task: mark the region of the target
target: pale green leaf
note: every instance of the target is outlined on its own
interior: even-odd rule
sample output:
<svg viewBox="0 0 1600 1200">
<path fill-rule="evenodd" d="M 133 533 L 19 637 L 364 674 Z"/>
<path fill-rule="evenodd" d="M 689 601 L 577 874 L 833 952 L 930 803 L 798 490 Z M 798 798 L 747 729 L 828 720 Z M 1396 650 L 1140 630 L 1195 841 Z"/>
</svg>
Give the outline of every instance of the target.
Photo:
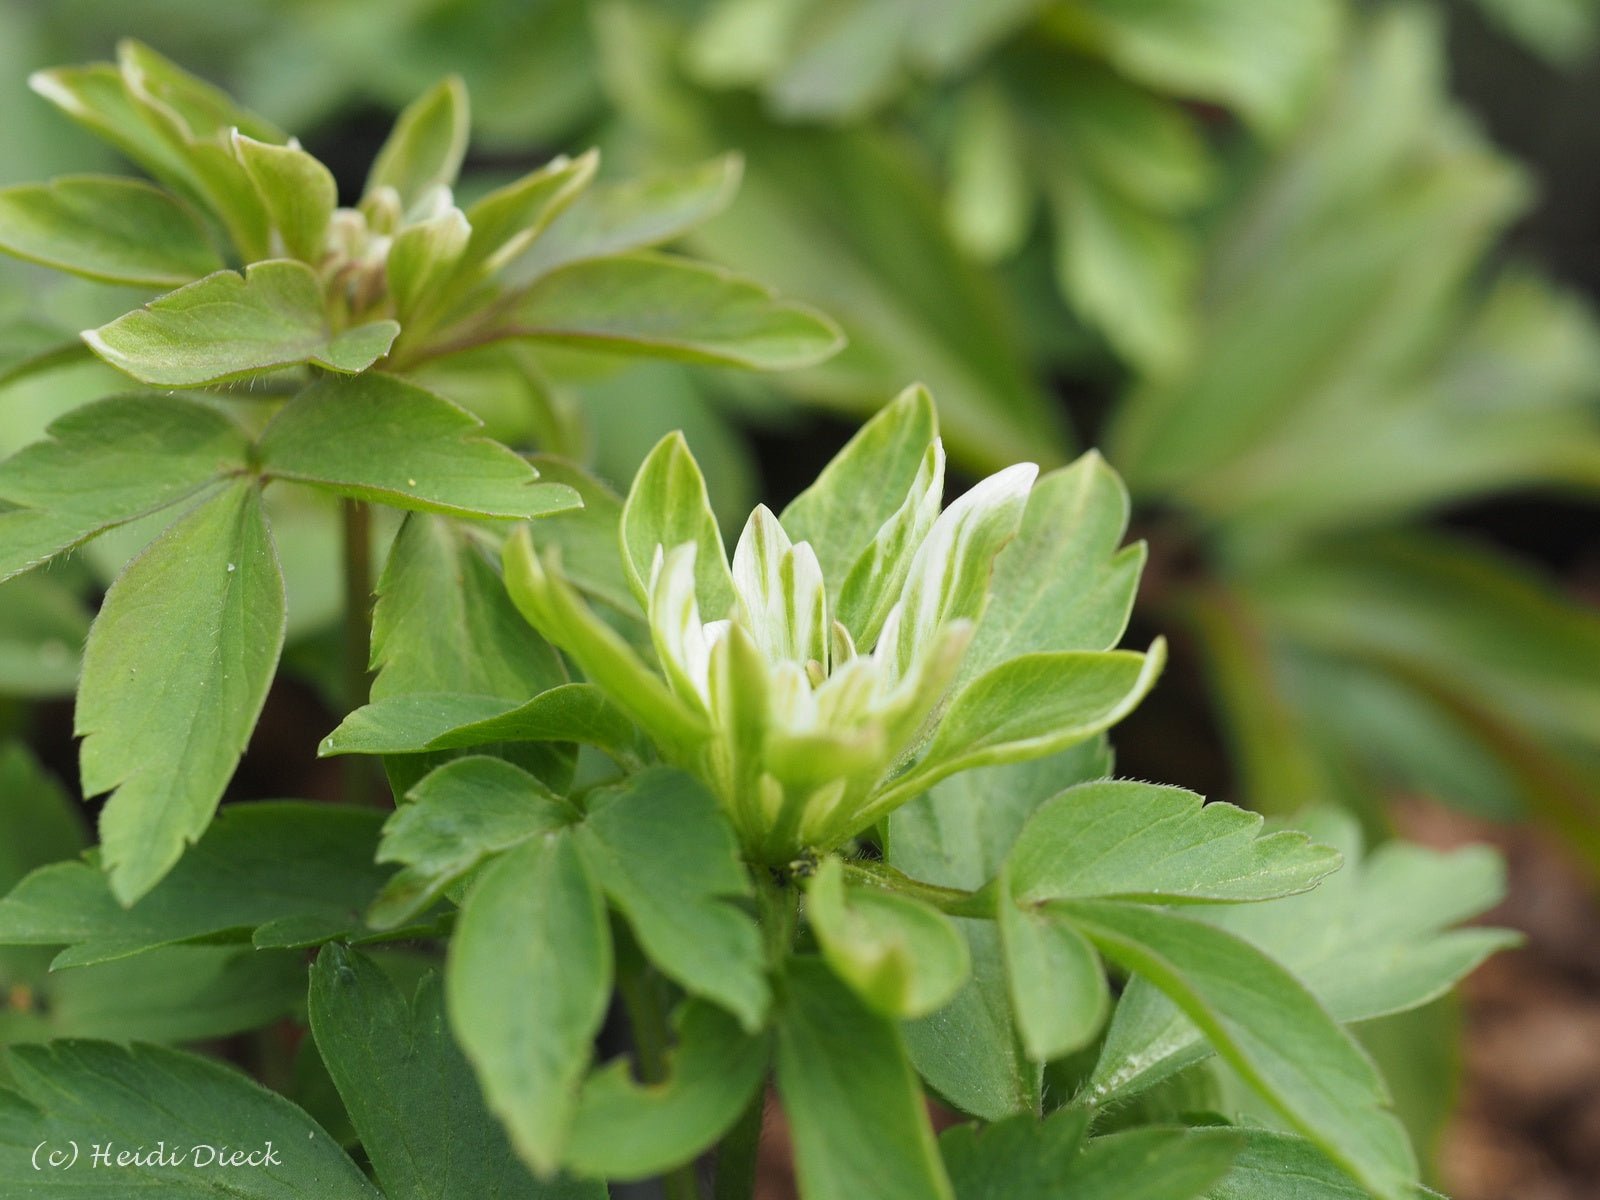
<svg viewBox="0 0 1600 1200">
<path fill-rule="evenodd" d="M 1203 798 L 1186 790 L 1131 781 L 1105 781 L 1078 785 L 1043 803 L 1018 836 L 1007 866 L 1012 894 L 1019 903 L 1032 904 L 1058 899 L 1115 898 L 1161 903 L 1264 900 L 1308 890 L 1341 865 L 1339 852 L 1313 842 L 1303 833 L 1285 830 L 1261 836 L 1262 817 L 1227 804 L 1205 804 Z"/>
<path fill-rule="evenodd" d="M 690 1001 L 679 1011 L 679 1042 L 669 1055 L 667 1079 L 651 1086 L 635 1083 L 627 1058 L 619 1058 L 593 1074 L 584 1084 L 564 1162 L 583 1175 L 627 1180 L 640 1179 L 675 1169 L 712 1145 L 736 1120 L 764 1081 L 771 1054 L 769 1037 L 747 1035 L 725 1011 L 704 1002 Z"/>
<path fill-rule="evenodd" d="M 319 281 L 311 267 L 291 259 L 251 263 L 244 274 L 222 270 L 166 295 L 82 336 L 100 357 L 139 380 L 159 386 L 194 387 L 304 363 L 351 375 L 363 371 L 386 354 L 399 328 L 394 321 L 381 320 L 338 331 L 330 325 Z"/>
<path fill-rule="evenodd" d="M 1020 906 L 1001 895 L 998 908 L 998 923 L 1008 989 L 1026 1057 L 1039 1064 L 1072 1053 L 1090 1042 L 1102 1026 L 1111 1007 L 1106 976 L 1093 946 L 1067 922 L 1053 919 L 1048 913 Z"/>
<path fill-rule="evenodd" d="M 663 438 L 639 467 L 620 515 L 621 549 L 631 585 L 640 604 L 648 607 L 648 595 L 657 551 L 669 552 L 684 544 L 695 544 L 696 599 L 706 619 L 718 619 L 729 611 L 735 596 L 726 550 L 708 499 L 702 473 L 681 432 Z"/>
<path fill-rule="evenodd" d="M 449 300 L 442 290 L 455 274 L 467 250 L 472 231 L 467 219 L 459 209 L 452 207 L 439 216 L 408 225 L 394 238 L 386 263 L 386 277 L 395 312 L 407 340 L 413 335 L 413 325 L 430 322 L 438 316 L 442 301 Z"/>
<path fill-rule="evenodd" d="M 213 408 L 168 396 L 128 396 L 96 401 L 66 413 L 47 428 L 45 438 L 26 447 L 0 465 L 0 502 L 18 506 L 16 510 L 0 512 L 0 578 L 22 571 L 106 529 L 176 503 L 226 474 L 244 472 L 250 453 L 248 437 L 239 426 Z"/>
<path fill-rule="evenodd" d="M 908 1019 L 925 1016 L 944 1006 L 966 981 L 971 968 L 968 946 L 948 918 L 918 901 L 873 887 L 846 888 L 842 863 L 835 857 L 823 862 L 807 888 L 807 920 L 830 967 L 867 1005 L 886 1017 Z"/>
<path fill-rule="evenodd" d="M 560 155 L 544 166 L 484 196 L 465 211 L 472 233 L 458 269 L 464 271 L 481 267 L 487 272 L 497 271 L 539 237 L 553 220 L 589 187 L 598 166 L 598 152 L 591 151 L 572 160 Z"/>
<path fill-rule="evenodd" d="M 772 998 L 765 974 L 766 962 L 758 926 L 736 903 L 752 891 L 732 830 L 709 791 L 690 775 L 660 767 L 633 775 L 624 783 L 592 794 L 576 841 L 591 876 L 627 919 L 647 957 L 688 991 L 729 1009 L 752 1032 L 760 1028 Z"/>
<path fill-rule="evenodd" d="M 1216 1050 L 1285 1119 L 1383 1200 L 1403 1200 L 1416 1185 L 1417 1165 L 1403 1129 L 1388 1108 L 1385 1087 L 1368 1057 L 1294 976 L 1246 942 L 1203 923 L 1151 908 L 1096 901 L 1068 901 L 1051 904 L 1048 910 L 1070 920 L 1107 956 L 1160 990 L 1202 1029 Z M 1096 1087 L 1115 1087 L 1102 1080 Z"/>
<path fill-rule="evenodd" d="M 285 606 L 282 576 L 254 481 L 240 481 L 221 491 L 185 515 L 130 564 L 109 590 L 89 636 L 73 725 L 81 737 L 80 768 L 86 795 L 112 791 L 100 817 L 103 862 L 116 896 L 128 904 L 150 891 L 205 828 L 250 736 L 270 686 L 284 638 Z"/>
<path fill-rule="evenodd" d="M 784 370 L 813 365 L 831 356 L 842 345 L 842 336 L 830 320 L 805 305 L 780 299 L 762 285 L 705 263 L 643 251 L 568 264 L 541 277 L 519 297 L 503 335 L 617 354 L 642 355 L 766 370 Z"/>
<path fill-rule="evenodd" d="M 513 1200 L 599 1200 L 607 1194 L 602 1182 L 537 1181 L 516 1157 L 502 1129 L 486 1108 L 475 1077 L 447 1027 L 440 979 L 430 973 L 410 1000 L 374 961 L 339 945 L 323 949 L 312 972 L 309 1011 L 317 1048 L 342 1097 L 387 1200 L 452 1200 L 469 1196 Z"/>
<path fill-rule="evenodd" d="M 893 1023 L 864 1007 L 821 961 L 808 958 L 791 959 L 784 983 L 778 1022 L 777 1079 L 794 1142 L 801 1192 L 812 1197 L 872 1196 L 876 1200 L 955 1200 L 940 1159 L 921 1092 Z"/>
<path fill-rule="evenodd" d="M 534 777 L 510 763 L 486 756 L 473 756 L 452 760 L 428 774 L 406 796 L 407 801 L 385 823 L 376 861 L 406 865 L 388 881 L 367 917 L 378 928 L 394 928 L 422 913 L 450 887 L 482 862 L 539 834 L 551 833 L 577 821 L 577 810 Z"/>
<path fill-rule="evenodd" d="M 0 1178 L 23 1185 L 36 1200 L 124 1200 L 131 1194 L 159 1195 L 164 1200 L 212 1200 L 222 1194 L 238 1200 L 381 1200 L 380 1195 L 336 1142 L 302 1110 L 230 1067 L 191 1054 L 150 1046 L 123 1046 L 105 1042 L 65 1041 L 37 1047 L 13 1047 L 6 1058 L 14 1091 L 0 1089 Z M 173 1150 L 227 1146 L 261 1155 L 270 1143 L 275 1163 L 248 1167 L 196 1164 L 192 1157 L 180 1164 L 94 1168 L 87 1139 L 96 1138 L 129 1152 L 163 1143 Z M 32 1156 L 41 1143 L 67 1152 L 74 1141 L 81 1149 L 72 1167 L 35 1171 Z"/>
<path fill-rule="evenodd" d="M 534 483 L 538 473 L 517 454 L 484 435 L 482 423 L 471 414 L 436 395 L 386 375 L 369 373 L 350 378 L 325 378 L 302 391 L 277 414 L 261 436 L 257 454 L 265 475 L 309 483 L 341 494 L 408 509 L 511 518 L 530 517 L 579 506 L 579 496 L 564 485 Z"/>
<path fill-rule="evenodd" d="M 449 76 L 404 109 L 373 163 L 363 192 L 370 197 L 378 188 L 391 187 L 398 196 L 403 210 L 410 210 L 431 188 L 453 186 L 465 152 L 470 130 L 467 92 L 459 77 Z"/>
<path fill-rule="evenodd" d="M 573 1127 L 580 1088 L 611 995 L 612 949 L 604 904 L 568 835 L 539 836 L 499 858 L 485 870 L 467 898 L 450 945 L 446 982 L 449 1015 L 456 1037 L 475 1069 L 490 1109 L 500 1118 L 521 1156 L 539 1172 L 552 1172 L 560 1162 Z"/>
<path fill-rule="evenodd" d="M 281 145 L 255 140 L 236 130 L 232 138 L 233 150 L 254 183 L 285 254 L 314 266 L 319 266 L 325 253 L 328 228 L 337 204 L 337 186 L 332 174 L 321 162 L 295 144 Z"/>
<path fill-rule="evenodd" d="M 244 941 L 263 948 L 297 947 L 364 932 L 359 916 L 389 873 L 372 862 L 383 814 L 376 810 L 294 802 L 261 802 L 227 806 L 168 876 L 128 908 L 119 904 L 105 877 L 92 862 L 60 862 L 37 869 L 0 901 L 0 944 L 67 946 L 54 962 L 57 968 L 106 962 L 157 947 L 193 942 Z"/>
<path fill-rule="evenodd" d="M 18 185 L 0 190 L 0 250 L 37 263 L 104 282 L 153 287 L 170 287 L 187 283 L 224 266 L 197 218 L 183 205 L 156 187 L 131 179 L 89 176 L 58 178 L 47 184 Z"/>
</svg>

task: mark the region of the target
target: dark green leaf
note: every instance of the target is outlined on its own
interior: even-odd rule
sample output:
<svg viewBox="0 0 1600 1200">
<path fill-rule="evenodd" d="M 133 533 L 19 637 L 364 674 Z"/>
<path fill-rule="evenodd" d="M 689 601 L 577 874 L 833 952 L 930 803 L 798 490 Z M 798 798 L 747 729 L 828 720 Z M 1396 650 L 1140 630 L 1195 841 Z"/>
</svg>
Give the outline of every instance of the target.
<svg viewBox="0 0 1600 1200">
<path fill-rule="evenodd" d="M 255 482 L 239 480 L 191 511 L 134 560 L 109 590 L 89 636 L 75 715 L 75 730 L 83 739 L 80 756 L 82 786 L 87 796 L 114 790 L 100 817 L 103 863 L 117 898 L 129 904 L 150 890 L 203 832 L 249 738 L 271 682 L 284 637 L 285 605 L 282 577 Z"/>
</svg>

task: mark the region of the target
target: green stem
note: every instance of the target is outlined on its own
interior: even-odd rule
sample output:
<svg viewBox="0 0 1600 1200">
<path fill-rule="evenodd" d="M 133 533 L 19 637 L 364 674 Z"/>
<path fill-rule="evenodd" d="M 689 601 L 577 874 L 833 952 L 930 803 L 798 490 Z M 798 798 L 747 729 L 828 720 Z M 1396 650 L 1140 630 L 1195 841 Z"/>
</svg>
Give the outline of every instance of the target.
<svg viewBox="0 0 1600 1200">
<path fill-rule="evenodd" d="M 667 1078 L 666 1060 L 669 1035 L 662 1002 L 647 962 L 631 936 L 614 924 L 618 987 L 633 1036 L 637 1074 L 644 1084 L 659 1084 Z M 692 1161 L 661 1177 L 665 1200 L 702 1200 L 695 1166 Z"/>
<path fill-rule="evenodd" d="M 764 1080 L 746 1110 L 720 1144 L 717 1155 L 714 1200 L 750 1200 L 754 1197 L 761 1137 L 765 1117 L 766 1086 Z"/>
<path fill-rule="evenodd" d="M 994 887 L 989 884 L 975 892 L 939 886 L 916 880 L 883 863 L 857 860 L 845 860 L 844 865 L 846 873 L 858 882 L 895 892 L 923 902 L 950 916 L 984 919 L 993 919 L 995 915 Z"/>
<path fill-rule="evenodd" d="M 368 669 L 370 649 L 373 582 L 370 512 L 363 502 L 347 499 L 341 502 L 343 537 L 345 601 L 344 608 L 344 701 L 350 712 L 366 704 L 369 698 L 370 678 Z M 375 790 L 372 766 L 363 755 L 348 755 L 343 760 L 345 801 L 359 805 L 373 803 Z"/>
</svg>

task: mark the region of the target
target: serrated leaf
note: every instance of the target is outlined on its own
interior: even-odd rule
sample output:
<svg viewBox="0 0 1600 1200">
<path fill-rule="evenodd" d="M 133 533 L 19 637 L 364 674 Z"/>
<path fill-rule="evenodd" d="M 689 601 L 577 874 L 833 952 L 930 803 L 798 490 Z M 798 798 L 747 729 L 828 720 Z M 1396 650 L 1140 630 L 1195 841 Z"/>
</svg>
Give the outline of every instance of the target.
<svg viewBox="0 0 1600 1200">
<path fill-rule="evenodd" d="M 220 270 L 83 335 L 94 352 L 113 366 L 148 384 L 171 387 L 196 387 L 308 362 L 347 375 L 362 372 L 387 353 L 400 327 L 391 320 L 380 320 L 338 331 L 331 326 L 317 275 L 306 263 L 283 259 L 251 263 L 243 274 Z"/>
<path fill-rule="evenodd" d="M 1117 550 L 1128 523 L 1129 499 L 1121 480 L 1093 451 L 1071 465 L 1042 476 L 1030 492 L 1017 535 L 996 557 L 989 600 L 962 665 L 967 678 L 1024 653 L 1106 650 L 1116 645 L 1125 628 L 1146 555 L 1141 545 Z"/>
<path fill-rule="evenodd" d="M 449 76 L 404 109 L 372 165 L 363 193 L 369 196 L 382 187 L 392 188 L 399 198 L 402 211 L 410 210 L 431 188 L 453 186 L 463 158 L 470 131 L 468 97 L 460 77 Z"/>
<path fill-rule="evenodd" d="M 1368 1057 L 1294 976 L 1246 942 L 1206 924 L 1151 908 L 1098 901 L 1067 901 L 1050 904 L 1049 911 L 1071 921 L 1107 956 L 1160 990 L 1203 1030 L 1217 1052 L 1285 1119 L 1383 1200 L 1404 1200 L 1416 1184 L 1417 1166 L 1404 1130 L 1387 1107 L 1383 1083 Z"/>
<path fill-rule="evenodd" d="M 778 519 L 793 540 L 811 543 L 829 587 L 829 600 L 834 603 L 852 567 L 867 553 L 879 532 L 906 504 L 937 435 L 937 420 L 931 396 L 924 387 L 909 387 L 869 420 L 800 495 L 784 508 Z M 883 555 L 883 567 L 908 566 L 909 558 Z"/>
<path fill-rule="evenodd" d="M 369 373 L 350 378 L 325 378 L 302 391 L 277 414 L 261 436 L 258 449 L 261 470 L 267 475 L 308 483 L 341 494 L 408 509 L 505 518 L 532 517 L 579 506 L 579 497 L 564 485 L 535 483 L 537 472 L 517 454 L 484 435 L 482 421 L 443 398 L 384 374 Z"/>
<path fill-rule="evenodd" d="M 128 904 L 147 893 L 203 832 L 251 734 L 273 677 L 286 627 L 282 576 L 254 481 L 239 481 L 220 491 L 179 520 L 127 567 L 109 590 L 89 635 L 74 720 L 75 731 L 81 736 L 80 769 L 86 795 L 113 791 L 100 816 L 103 864 L 117 898 Z"/>
<path fill-rule="evenodd" d="M 547 1173 L 557 1168 L 573 1127 L 580 1088 L 611 994 L 612 950 L 604 905 L 569 836 L 559 834 L 534 838 L 499 858 L 481 875 L 466 900 L 451 943 L 446 975 L 450 1019 L 458 1041 L 473 1064 L 490 1109 L 501 1119 L 520 1154 L 537 1171 Z"/>
<path fill-rule="evenodd" d="M 342 1097 L 387 1200 L 454 1200 L 468 1195 L 507 1200 L 599 1200 L 607 1194 L 602 1182 L 537 1181 L 516 1157 L 502 1129 L 488 1111 L 470 1067 L 453 1040 L 445 1019 L 443 994 L 437 974 L 428 974 L 410 1001 L 373 960 L 334 944 L 323 949 L 311 974 L 310 1021 L 318 1049 Z"/>
<path fill-rule="evenodd" d="M 615 354 L 662 357 L 764 370 L 786 370 L 812 365 L 829 357 L 842 345 L 842 336 L 830 320 L 805 305 L 779 299 L 763 285 L 707 264 L 647 251 L 571 263 L 543 276 L 522 293 L 512 313 L 513 322 L 501 334 Z"/>
<path fill-rule="evenodd" d="M 684 544 L 695 544 L 695 592 L 701 611 L 709 615 L 727 612 L 736 598 L 727 553 L 707 495 L 703 475 L 682 434 L 676 431 L 662 439 L 641 464 L 622 508 L 619 528 L 625 568 L 639 604 L 648 608 L 650 583 L 657 549 L 668 552 Z"/>
<path fill-rule="evenodd" d="M 807 920 L 830 967 L 871 1008 L 889 1018 L 912 1019 L 924 1016 L 944 1006 L 966 981 L 972 965 L 967 945 L 949 919 L 936 910 L 907 897 L 867 886 L 846 890 L 841 861 L 831 857 L 822 863 L 807 890 Z"/>
<path fill-rule="evenodd" d="M 791 1126 L 800 1186 L 807 1196 L 872 1196 L 877 1200 L 955 1200 L 940 1158 L 917 1081 L 909 1065 L 894 1024 L 870 1011 L 818 959 L 790 959 L 778 1017 L 777 1080 Z"/>
<path fill-rule="evenodd" d="M 679 1042 L 670 1054 L 668 1078 L 655 1085 L 636 1084 L 627 1058 L 618 1059 L 596 1072 L 584 1083 L 565 1160 L 571 1169 L 588 1176 L 634 1181 L 678 1168 L 715 1142 L 737 1119 L 763 1081 L 770 1059 L 770 1037 L 747 1035 L 729 1014 L 710 1004 L 690 1000 L 679 1013 Z"/>
<path fill-rule="evenodd" d="M 1103 1025 L 1110 1008 L 1110 994 L 1104 970 L 1092 945 L 1067 922 L 1055 920 L 1046 912 L 1021 907 L 1002 895 L 998 907 L 998 924 L 1008 990 L 1025 1054 L 1031 1061 L 1041 1064 L 1077 1051 L 1090 1042 Z"/>
<path fill-rule="evenodd" d="M 1266 900 L 1308 890 L 1340 866 L 1340 853 L 1292 830 L 1261 835 L 1262 817 L 1227 804 L 1205 804 L 1203 798 L 1186 790 L 1131 781 L 1105 781 L 1078 785 L 1043 803 L 1020 833 L 1007 864 L 1012 896 L 1022 904 L 1074 898 L 1115 898 L 1157 903 Z"/>
<path fill-rule="evenodd" d="M 408 793 L 407 802 L 385 823 L 376 861 L 406 865 L 386 883 L 368 917 L 377 928 L 394 928 L 432 905 L 448 888 L 482 862 L 538 835 L 553 832 L 578 821 L 578 811 L 530 774 L 501 759 L 473 756 L 454 760 L 429 773 Z"/>
<path fill-rule="evenodd" d="M 26 447 L 0 464 L 0 501 L 18 506 L 17 510 L 0 512 L 0 579 L 25 570 L 110 527 L 174 504 L 227 474 L 245 471 L 249 458 L 249 439 L 239 426 L 213 408 L 173 397 L 138 395 L 99 400 L 70 411 L 49 425 L 45 438 Z"/>
<path fill-rule="evenodd" d="M 43 265 L 104 282 L 154 287 L 183 285 L 224 265 L 192 212 L 156 187 L 135 180 L 90 176 L 56 178 L 49 183 L 21 185 L 0 189 L 0 250 Z"/>
<path fill-rule="evenodd" d="M 379 1194 L 333 1139 L 302 1110 L 233 1069 L 199 1056 L 152 1046 L 125 1046 L 102 1042 L 68 1041 L 12 1048 L 6 1057 L 14 1090 L 0 1090 L 0 1179 L 22 1182 L 37 1200 L 118 1200 L 138 1190 L 172 1200 L 211 1200 L 221 1192 L 245 1200 L 296 1200 L 313 1195 L 326 1200 L 381 1200 Z M 163 1143 L 172 1150 L 227 1146 L 261 1154 L 270 1143 L 275 1163 L 244 1168 L 213 1163 L 197 1166 L 191 1157 L 179 1165 L 126 1166 L 96 1173 L 84 1139 L 98 1129 L 119 1150 L 129 1152 Z M 32 1155 L 41 1143 L 66 1150 L 76 1140 L 82 1152 L 70 1168 L 42 1172 L 34 1169 Z"/>
<path fill-rule="evenodd" d="M 751 884 L 739 857 L 737 840 L 714 798 L 693 776 L 658 767 L 631 776 L 627 782 L 593 794 L 575 839 L 591 876 L 628 921 L 647 957 L 689 992 L 719 1004 L 737 1016 L 747 1031 L 760 1029 L 771 999 L 765 975 L 766 962 L 758 925 L 735 901 L 750 894 Z"/>
<path fill-rule="evenodd" d="M 59 862 L 35 870 L 0 901 L 0 944 L 66 946 L 53 963 L 57 969 L 122 959 L 146 949 L 191 942 L 245 941 L 262 948 L 296 947 L 366 932 L 359 916 L 389 873 L 374 863 L 382 812 L 294 802 L 259 802 L 228 806 L 173 871 L 136 903 L 123 908 L 94 862 Z"/>
<path fill-rule="evenodd" d="M 487 696 L 420 692 L 386 697 L 353 712 L 323 741 L 318 755 L 354 753 L 391 755 L 475 748 L 493 743 L 535 741 L 571 742 L 594 745 L 625 761 L 635 753 L 638 733 L 630 720 L 600 690 L 589 684 L 563 684 L 541 693 L 520 706 Z"/>
<path fill-rule="evenodd" d="M 231 138 L 234 152 L 255 185 L 284 253 L 313 266 L 319 266 L 325 253 L 328 228 L 337 204 L 337 184 L 327 167 L 296 144 L 280 145 L 259 141 L 235 130 Z"/>
<path fill-rule="evenodd" d="M 726 155 L 701 164 L 645 178 L 590 188 L 565 210 L 504 269 L 507 284 L 518 287 L 569 263 L 602 258 L 670 241 L 721 211 L 734 196 L 742 171 L 742 162 L 736 155 Z"/>
</svg>

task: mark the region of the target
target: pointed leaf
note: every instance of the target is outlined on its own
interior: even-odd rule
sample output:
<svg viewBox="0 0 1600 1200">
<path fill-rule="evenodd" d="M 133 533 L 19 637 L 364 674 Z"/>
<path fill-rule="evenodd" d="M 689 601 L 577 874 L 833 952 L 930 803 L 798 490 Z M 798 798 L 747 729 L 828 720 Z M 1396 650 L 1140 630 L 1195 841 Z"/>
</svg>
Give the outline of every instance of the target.
<svg viewBox="0 0 1600 1200">
<path fill-rule="evenodd" d="M 100 818 L 103 862 L 117 898 L 129 904 L 150 890 L 205 829 L 252 732 L 274 674 L 285 631 L 284 583 L 254 481 L 239 481 L 194 508 L 132 562 L 110 589 L 88 637 L 74 729 L 83 739 L 80 758 L 83 791 L 89 796 L 113 790 Z"/>
<path fill-rule="evenodd" d="M 835 353 L 843 337 L 829 319 L 805 305 L 778 299 L 764 286 L 705 263 L 645 252 L 571 263 L 540 278 L 520 297 L 505 336 L 522 337 L 610 353 L 661 357 L 766 370 L 784 370 L 814 365 Z"/>
<path fill-rule="evenodd" d="M 337 204 L 337 186 L 332 174 L 321 162 L 295 144 L 279 145 L 255 140 L 235 130 L 232 137 L 234 151 L 259 192 L 268 217 L 286 254 L 316 267 L 324 256 L 329 225 Z"/>
<path fill-rule="evenodd" d="M 627 782 L 592 795 L 585 820 L 577 834 L 577 844 L 593 878 L 628 921 L 649 959 L 689 992 L 719 1004 L 737 1016 L 748 1032 L 760 1029 L 770 1002 L 765 956 L 757 924 L 734 902 L 752 890 L 732 831 L 712 795 L 693 776 L 659 767 L 633 775 Z"/>
<path fill-rule="evenodd" d="M 385 823 L 376 861 L 406 864 L 384 887 L 368 918 L 378 929 L 398 926 L 432 905 L 448 888 L 482 862 L 537 835 L 554 832 L 578 820 L 577 810 L 531 775 L 500 759 L 474 756 L 453 760 L 426 775 L 407 795 L 407 802 Z"/>
<path fill-rule="evenodd" d="M 193 213 L 158 188 L 135 180 L 89 176 L 78 176 L 0 189 L 0 250 L 43 265 L 104 282 L 155 287 L 178 286 L 224 266 Z"/>
<path fill-rule="evenodd" d="M 110 364 L 146 383 L 171 387 L 195 387 L 307 362 L 348 375 L 365 370 L 387 353 L 399 326 L 384 319 L 338 332 L 330 326 L 319 282 L 310 266 L 288 259 L 252 263 L 244 273 L 218 271 L 83 335 L 92 349 Z"/>
<path fill-rule="evenodd" d="M 213 408 L 173 397 L 129 396 L 96 401 L 63 415 L 48 427 L 45 439 L 27 446 L 0 465 L 0 501 L 19 506 L 17 511 L 0 512 L 0 578 L 25 570 L 103 530 L 178 502 L 227 473 L 244 471 L 249 459 L 249 439 L 240 427 Z"/>
<path fill-rule="evenodd" d="M 1362 1050 L 1292 975 L 1246 942 L 1205 924 L 1151 908 L 1096 901 L 1070 901 L 1051 904 L 1050 909 L 1074 923 L 1102 952 L 1161 991 L 1203 1030 L 1215 1049 L 1283 1117 L 1383 1200 L 1404 1200 L 1416 1185 L 1417 1166 L 1404 1130 L 1388 1108 L 1383 1082 Z"/>
<path fill-rule="evenodd" d="M 910 898 L 867 886 L 846 890 L 841 860 L 829 857 L 820 867 L 807 889 L 807 918 L 829 967 L 870 1007 L 886 1017 L 904 1019 L 922 1017 L 943 1007 L 967 979 L 971 966 L 967 945 L 949 919 L 937 911 Z"/>
<path fill-rule="evenodd" d="M 151 1046 L 123 1046 L 105 1042 L 65 1041 L 44 1045 L 11 1048 L 6 1062 L 15 1091 L 0 1089 L 0 1177 L 41 1200 L 109 1200 L 143 1192 L 170 1200 L 209 1200 L 222 1193 L 243 1200 L 381 1200 L 380 1195 L 332 1137 L 299 1108 L 230 1067 L 192 1054 Z M 107 1137 L 118 1152 L 160 1145 L 189 1152 L 179 1165 L 132 1165 L 95 1172 L 86 1138 Z M 227 1166 L 195 1156 L 196 1148 L 226 1146 L 260 1155 L 272 1148 L 272 1165 Z M 36 1171 L 32 1155 L 41 1144 L 66 1151 L 75 1140 L 81 1152 L 69 1168 Z"/>
<path fill-rule="evenodd" d="M 648 608 L 649 584 L 658 547 L 667 552 L 689 542 L 695 545 L 696 598 L 706 619 L 717 619 L 728 611 L 735 598 L 727 553 L 706 493 L 704 478 L 681 433 L 675 432 L 662 439 L 640 466 L 623 507 L 620 522 L 624 559 L 637 599 Z"/>
<path fill-rule="evenodd" d="M 387 1200 L 452 1200 L 466 1196 L 496 1197 L 500 1200 L 600 1200 L 606 1193 L 602 1182 L 537 1181 L 515 1155 L 502 1129 L 486 1108 L 475 1077 L 448 1030 L 439 976 L 429 973 L 410 1001 L 373 960 L 334 944 L 323 949 L 312 972 L 309 1007 L 317 1047 L 342 1097 Z"/>
<path fill-rule="evenodd" d="M 326 378 L 310 386 L 283 407 L 260 437 L 260 468 L 268 475 L 309 483 L 345 495 L 407 509 L 510 518 L 530 517 L 579 506 L 579 497 L 564 485 L 535 483 L 537 472 L 515 453 L 484 435 L 481 421 L 441 397 L 386 375 L 370 373 L 350 378 Z"/>
<path fill-rule="evenodd" d="M 1308 890 L 1339 867 L 1342 859 L 1334 848 L 1314 843 L 1303 833 L 1285 830 L 1260 837 L 1262 817 L 1226 804 L 1207 804 L 1192 792 L 1131 781 L 1105 781 L 1079 785 L 1049 800 L 1037 810 L 1016 841 L 1008 865 L 1012 894 L 1019 903 L 1094 897 L 1130 899 L 1154 903 L 1263 900 Z"/>
<path fill-rule="evenodd" d="M 258 802 L 228 806 L 172 872 L 131 907 L 120 906 L 104 875 L 90 862 L 60 862 L 37 869 L 0 902 L 0 944 L 66 945 L 55 962 L 57 968 L 112 961 L 152 948 L 190 942 L 251 941 L 259 947 L 294 947 L 366 932 L 359 915 L 389 873 L 372 862 L 383 814 L 376 810 L 294 802 Z"/>
<path fill-rule="evenodd" d="M 573 1126 L 580 1087 L 611 993 L 612 952 L 604 905 L 568 835 L 539 836 L 499 858 L 482 875 L 467 898 L 451 942 L 446 977 L 450 1019 L 458 1041 L 474 1067 L 490 1109 L 501 1119 L 520 1154 L 537 1172 L 548 1173 L 558 1167 Z"/>
<path fill-rule="evenodd" d="M 592 1075 L 584 1084 L 565 1161 L 571 1169 L 587 1176 L 634 1181 L 678 1168 L 712 1145 L 738 1118 L 764 1080 L 770 1057 L 770 1038 L 747 1035 L 725 1011 L 703 1002 L 689 1001 L 680 1012 L 678 1044 L 670 1055 L 668 1078 L 656 1085 L 636 1084 L 627 1059 L 617 1059 Z"/>
<path fill-rule="evenodd" d="M 451 75 L 410 104 L 402 113 L 374 161 L 363 192 L 369 196 L 382 187 L 392 188 L 399 197 L 402 211 L 411 209 L 430 188 L 454 186 L 470 133 L 468 97 L 461 79 Z"/>
<path fill-rule="evenodd" d="M 873 1196 L 875 1200 L 955 1200 L 942 1165 L 917 1081 L 907 1061 L 894 1024 L 868 1009 L 818 959 L 798 958 L 790 960 L 778 1022 L 777 1081 L 791 1126 L 801 1191 L 813 1197 Z"/>
</svg>

